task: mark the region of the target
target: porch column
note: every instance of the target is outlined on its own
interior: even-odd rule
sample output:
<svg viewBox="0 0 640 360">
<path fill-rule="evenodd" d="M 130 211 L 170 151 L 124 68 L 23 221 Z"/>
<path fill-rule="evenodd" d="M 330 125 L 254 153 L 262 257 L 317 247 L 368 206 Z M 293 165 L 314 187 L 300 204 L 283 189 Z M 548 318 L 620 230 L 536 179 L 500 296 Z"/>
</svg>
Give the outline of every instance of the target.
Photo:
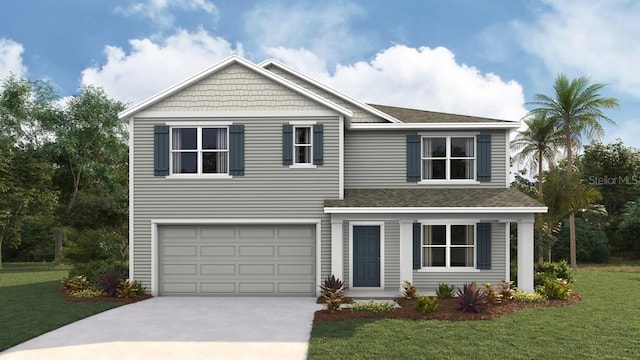
<svg viewBox="0 0 640 360">
<path fill-rule="evenodd" d="M 401 220 L 400 223 L 400 282 L 399 287 L 406 280 L 413 282 L 413 221 L 405 221 Z"/>
<path fill-rule="evenodd" d="M 332 217 L 331 222 L 331 273 L 337 278 L 344 281 L 343 270 L 343 253 L 344 249 L 343 242 L 343 219 L 333 219 Z"/>
<path fill-rule="evenodd" d="M 519 289 L 530 292 L 534 290 L 534 218 L 532 213 L 529 218 L 518 221 L 517 232 L 517 238 L 518 278 L 517 280 Z"/>
</svg>

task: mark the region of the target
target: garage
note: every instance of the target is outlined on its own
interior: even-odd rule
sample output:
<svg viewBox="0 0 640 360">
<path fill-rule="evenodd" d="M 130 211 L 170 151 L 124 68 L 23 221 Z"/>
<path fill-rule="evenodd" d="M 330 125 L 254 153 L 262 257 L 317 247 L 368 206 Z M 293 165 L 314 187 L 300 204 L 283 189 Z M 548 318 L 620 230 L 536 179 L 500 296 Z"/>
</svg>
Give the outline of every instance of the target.
<svg viewBox="0 0 640 360">
<path fill-rule="evenodd" d="M 159 295 L 208 295 L 289 296 L 304 295 L 311 296 L 315 295 L 315 225 L 309 225 L 182 225 L 168 226 L 158 227 L 159 255 Z"/>
</svg>

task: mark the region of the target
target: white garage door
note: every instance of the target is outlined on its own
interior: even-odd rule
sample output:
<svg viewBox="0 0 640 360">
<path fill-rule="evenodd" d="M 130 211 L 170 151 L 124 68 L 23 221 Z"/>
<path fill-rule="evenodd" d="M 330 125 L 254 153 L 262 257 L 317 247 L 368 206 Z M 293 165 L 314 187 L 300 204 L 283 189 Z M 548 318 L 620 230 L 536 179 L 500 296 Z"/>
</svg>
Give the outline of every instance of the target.
<svg viewBox="0 0 640 360">
<path fill-rule="evenodd" d="M 166 226 L 159 227 L 159 274 L 160 294 L 165 295 L 279 295 L 286 296 L 315 294 L 315 225 L 282 225 L 276 226 L 262 225 Z"/>
</svg>

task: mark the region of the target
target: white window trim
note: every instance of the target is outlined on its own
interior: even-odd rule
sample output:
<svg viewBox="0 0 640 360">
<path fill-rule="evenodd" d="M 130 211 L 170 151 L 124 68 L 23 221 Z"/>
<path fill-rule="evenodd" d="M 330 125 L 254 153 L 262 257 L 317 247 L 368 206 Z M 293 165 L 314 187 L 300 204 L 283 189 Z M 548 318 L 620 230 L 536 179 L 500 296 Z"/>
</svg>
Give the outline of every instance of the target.
<svg viewBox="0 0 640 360">
<path fill-rule="evenodd" d="M 385 221 L 349 221 L 349 240 L 348 259 L 349 267 L 348 271 L 349 277 L 349 281 L 348 285 L 350 290 L 384 290 L 385 286 L 385 256 L 384 258 L 385 240 L 384 234 L 385 228 Z M 353 226 L 380 226 L 380 287 L 360 287 L 354 288 L 353 283 Z"/>
<path fill-rule="evenodd" d="M 473 248 L 474 256 L 473 254 L 474 265 L 477 265 L 477 235 L 476 226 L 479 221 L 463 220 L 465 221 L 457 220 L 448 221 L 438 220 L 431 221 L 418 221 L 421 225 L 420 256 L 420 260 L 421 268 L 416 270 L 419 272 L 464 272 L 468 273 L 475 272 L 480 272 L 480 270 L 475 267 L 450 267 L 450 260 L 451 238 L 451 225 L 465 225 L 473 227 L 472 233 L 474 238 Z M 429 267 L 423 266 L 423 253 L 422 249 L 426 246 L 423 245 L 423 233 L 425 225 L 442 225 L 446 226 L 446 239 L 445 246 L 446 250 L 445 255 L 445 261 L 448 265 L 444 267 Z"/>
<path fill-rule="evenodd" d="M 204 125 L 200 124 L 196 125 L 179 124 L 179 125 L 170 126 L 169 133 L 169 166 L 170 174 L 165 177 L 169 179 L 180 178 L 205 178 L 209 179 L 214 178 L 233 178 L 229 175 L 230 157 L 230 150 L 229 145 L 230 135 L 229 126 L 232 123 L 228 123 L 225 125 L 218 124 L 212 125 Z M 226 129 L 226 139 L 227 149 L 222 151 L 216 150 L 202 150 L 202 128 L 209 128 Z M 226 152 L 227 156 L 227 173 L 202 173 L 202 165 L 203 153 L 206 152 Z M 195 128 L 197 132 L 196 135 L 197 145 L 195 150 L 186 150 L 182 151 L 173 149 L 173 130 L 178 128 Z M 197 173 L 173 173 L 173 154 L 176 152 L 195 152 L 197 153 Z"/>
<path fill-rule="evenodd" d="M 440 185 L 460 184 L 462 185 L 481 184 L 477 179 L 477 133 L 457 133 L 449 134 L 425 133 L 421 133 L 420 146 L 420 179 L 419 184 Z M 474 153 L 474 157 L 465 157 L 451 158 L 451 139 L 454 138 L 462 138 L 460 137 L 473 138 Z M 450 164 L 452 159 L 462 159 L 467 160 L 472 159 L 474 163 L 472 168 L 473 172 L 473 177 L 470 179 L 451 179 Z M 446 149 L 445 157 L 441 158 L 427 157 L 424 156 L 424 138 L 445 138 L 446 144 L 445 151 Z M 445 160 L 445 173 L 446 179 L 426 179 L 422 178 L 424 173 L 424 164 L 425 160 Z"/>
<path fill-rule="evenodd" d="M 315 165 L 313 163 L 313 124 L 299 124 L 293 125 L 292 134 L 292 145 L 293 147 L 292 151 L 293 163 L 290 167 L 297 168 L 315 168 Z M 308 129 L 309 133 L 309 144 L 296 144 L 296 130 L 301 128 Z M 309 162 L 297 163 L 297 152 L 296 150 L 300 147 L 309 147 Z"/>
</svg>

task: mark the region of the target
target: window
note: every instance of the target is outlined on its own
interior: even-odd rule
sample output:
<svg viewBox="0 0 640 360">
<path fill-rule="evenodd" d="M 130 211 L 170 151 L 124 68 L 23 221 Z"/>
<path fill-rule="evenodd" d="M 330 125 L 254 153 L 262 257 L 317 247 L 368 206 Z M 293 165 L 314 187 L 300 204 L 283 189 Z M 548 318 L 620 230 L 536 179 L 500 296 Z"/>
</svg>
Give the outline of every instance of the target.
<svg viewBox="0 0 640 360">
<path fill-rule="evenodd" d="M 462 267 L 471 268 L 475 266 L 475 225 L 424 225 L 422 233 L 422 267 L 441 268 L 458 268 Z"/>
<path fill-rule="evenodd" d="M 310 126 L 295 126 L 294 129 L 294 164 L 312 164 L 312 132 Z"/>
<path fill-rule="evenodd" d="M 422 180 L 475 180 L 475 137 L 422 137 Z"/>
<path fill-rule="evenodd" d="M 173 174 L 228 174 L 229 153 L 228 146 L 228 131 L 227 127 L 183 127 L 183 128 L 171 128 L 171 158 L 172 164 L 171 168 Z"/>
</svg>

